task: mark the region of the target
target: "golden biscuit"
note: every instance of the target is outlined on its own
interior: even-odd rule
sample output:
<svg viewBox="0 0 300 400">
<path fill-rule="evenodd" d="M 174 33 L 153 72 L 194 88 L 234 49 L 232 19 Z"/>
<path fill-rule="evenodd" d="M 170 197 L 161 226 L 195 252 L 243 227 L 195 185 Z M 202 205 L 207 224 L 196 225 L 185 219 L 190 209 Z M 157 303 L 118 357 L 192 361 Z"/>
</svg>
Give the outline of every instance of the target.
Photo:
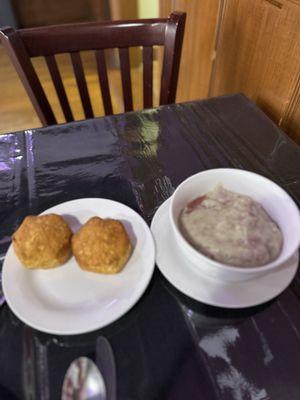
<svg viewBox="0 0 300 400">
<path fill-rule="evenodd" d="M 40 268 L 44 269 L 56 267 L 66 262 L 71 257 L 71 242 L 72 232 L 67 224 L 61 216 L 54 214 L 49 214 L 40 216 L 27 216 L 12 238 L 14 250 L 22 264 L 29 268 Z"/>
<path fill-rule="evenodd" d="M 120 272 L 127 261 L 132 251 L 132 246 L 126 230 L 120 221 L 109 219 L 102 219 L 98 217 L 93 217 L 81 227 L 79 231 L 72 237 L 72 251 L 80 267 L 85 270 L 101 273 L 112 274 Z"/>
</svg>

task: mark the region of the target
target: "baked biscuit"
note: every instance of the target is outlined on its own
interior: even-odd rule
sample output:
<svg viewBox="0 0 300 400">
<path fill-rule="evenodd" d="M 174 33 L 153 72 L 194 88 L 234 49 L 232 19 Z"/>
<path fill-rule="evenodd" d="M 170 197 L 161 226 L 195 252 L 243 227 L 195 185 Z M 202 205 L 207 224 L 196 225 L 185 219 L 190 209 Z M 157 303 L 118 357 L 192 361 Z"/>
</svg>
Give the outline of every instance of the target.
<svg viewBox="0 0 300 400">
<path fill-rule="evenodd" d="M 99 273 L 112 274 L 120 272 L 126 263 L 130 256 L 132 251 L 132 246 L 128 235 L 123 225 L 120 221 L 111 219 L 102 219 L 98 217 L 93 217 L 86 222 L 72 238 L 72 251 L 80 267 L 85 270 Z"/>
<path fill-rule="evenodd" d="M 39 268 L 46 269 L 58 266 L 66 262 L 71 257 L 71 242 L 72 232 L 67 224 L 61 216 L 54 214 L 48 214 L 39 216 L 27 216 L 19 228 L 13 235 L 12 239 L 14 250 L 22 264 L 28 268 Z"/>
</svg>

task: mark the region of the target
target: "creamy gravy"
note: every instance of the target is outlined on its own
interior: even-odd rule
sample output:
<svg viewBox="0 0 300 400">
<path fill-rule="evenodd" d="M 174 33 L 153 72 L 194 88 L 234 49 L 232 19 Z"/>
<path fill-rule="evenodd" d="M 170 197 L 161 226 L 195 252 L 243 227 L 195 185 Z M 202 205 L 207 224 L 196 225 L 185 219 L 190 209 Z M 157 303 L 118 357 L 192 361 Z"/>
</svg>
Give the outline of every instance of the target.
<svg viewBox="0 0 300 400">
<path fill-rule="evenodd" d="M 283 241 L 282 234 L 278 226 L 271 218 L 260 204 L 249 197 L 227 190 L 218 184 L 215 189 L 207 194 L 192 201 L 185 207 L 180 216 L 180 224 L 182 232 L 186 239 L 198 250 L 205 255 L 220 262 L 231 265 L 243 267 L 259 266 L 270 262 L 277 258 L 281 251 Z"/>
</svg>

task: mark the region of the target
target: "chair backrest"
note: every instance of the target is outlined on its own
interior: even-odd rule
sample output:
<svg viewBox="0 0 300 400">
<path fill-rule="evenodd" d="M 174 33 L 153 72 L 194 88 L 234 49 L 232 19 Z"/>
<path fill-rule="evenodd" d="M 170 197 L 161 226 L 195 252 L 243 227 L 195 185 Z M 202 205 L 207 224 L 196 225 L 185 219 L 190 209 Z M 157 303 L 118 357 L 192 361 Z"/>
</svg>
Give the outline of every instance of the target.
<svg viewBox="0 0 300 400">
<path fill-rule="evenodd" d="M 84 23 L 49 26 L 16 30 L 10 27 L 6 27 L 0 30 L 0 39 L 12 61 L 43 125 L 49 125 L 57 123 L 55 116 L 32 63 L 30 58 L 44 56 L 66 121 L 73 121 L 74 119 L 55 56 L 61 53 L 70 53 L 74 73 L 84 113 L 86 118 L 94 117 L 93 111 L 85 77 L 80 52 L 91 50 L 95 51 L 98 74 L 104 109 L 106 115 L 113 113 L 104 49 L 118 48 L 119 55 L 124 107 L 124 111 L 131 111 L 133 107 L 130 70 L 129 47 L 142 46 L 143 62 L 143 100 L 145 109 L 153 106 L 153 75 L 152 71 L 153 55 L 153 46 L 164 46 L 164 52 L 161 79 L 160 104 L 167 104 L 175 102 L 178 76 L 186 13 L 174 12 L 166 19 L 145 19 L 125 21 L 113 21 L 98 23 Z"/>
</svg>

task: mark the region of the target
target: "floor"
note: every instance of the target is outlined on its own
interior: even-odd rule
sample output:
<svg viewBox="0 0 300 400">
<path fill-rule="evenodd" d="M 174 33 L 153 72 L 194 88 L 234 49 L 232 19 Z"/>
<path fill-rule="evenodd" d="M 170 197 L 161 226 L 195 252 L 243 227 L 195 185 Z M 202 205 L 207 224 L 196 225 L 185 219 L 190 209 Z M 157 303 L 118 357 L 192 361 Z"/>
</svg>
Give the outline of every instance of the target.
<svg viewBox="0 0 300 400">
<path fill-rule="evenodd" d="M 42 126 L 23 87 L 21 82 L 3 48 L 0 48 L 0 134 L 5 133 L 33 128 Z M 65 54 L 57 55 L 57 60 L 67 94 L 74 116 L 75 120 L 84 119 L 84 116 L 70 60 L 69 55 Z M 93 52 L 83 52 L 82 58 L 93 109 L 96 116 L 104 115 L 102 101 L 98 82 L 98 78 L 95 60 Z M 65 122 L 63 116 L 56 93 L 49 74 L 47 67 L 43 58 L 37 58 L 33 60 L 33 64 L 39 76 L 44 89 L 59 123 Z M 106 53 L 107 59 L 111 65 L 108 71 L 108 74 L 114 113 L 118 113 L 123 112 L 123 105 L 120 73 L 118 68 L 114 66 L 116 58 L 111 54 Z M 142 109 L 142 79 L 141 54 L 139 49 L 135 49 L 134 58 L 134 66 L 131 70 L 132 87 L 133 95 L 134 109 Z M 160 68 L 158 61 L 154 61 L 153 66 L 153 77 L 154 81 L 153 86 L 154 105 L 158 104 Z"/>
</svg>

